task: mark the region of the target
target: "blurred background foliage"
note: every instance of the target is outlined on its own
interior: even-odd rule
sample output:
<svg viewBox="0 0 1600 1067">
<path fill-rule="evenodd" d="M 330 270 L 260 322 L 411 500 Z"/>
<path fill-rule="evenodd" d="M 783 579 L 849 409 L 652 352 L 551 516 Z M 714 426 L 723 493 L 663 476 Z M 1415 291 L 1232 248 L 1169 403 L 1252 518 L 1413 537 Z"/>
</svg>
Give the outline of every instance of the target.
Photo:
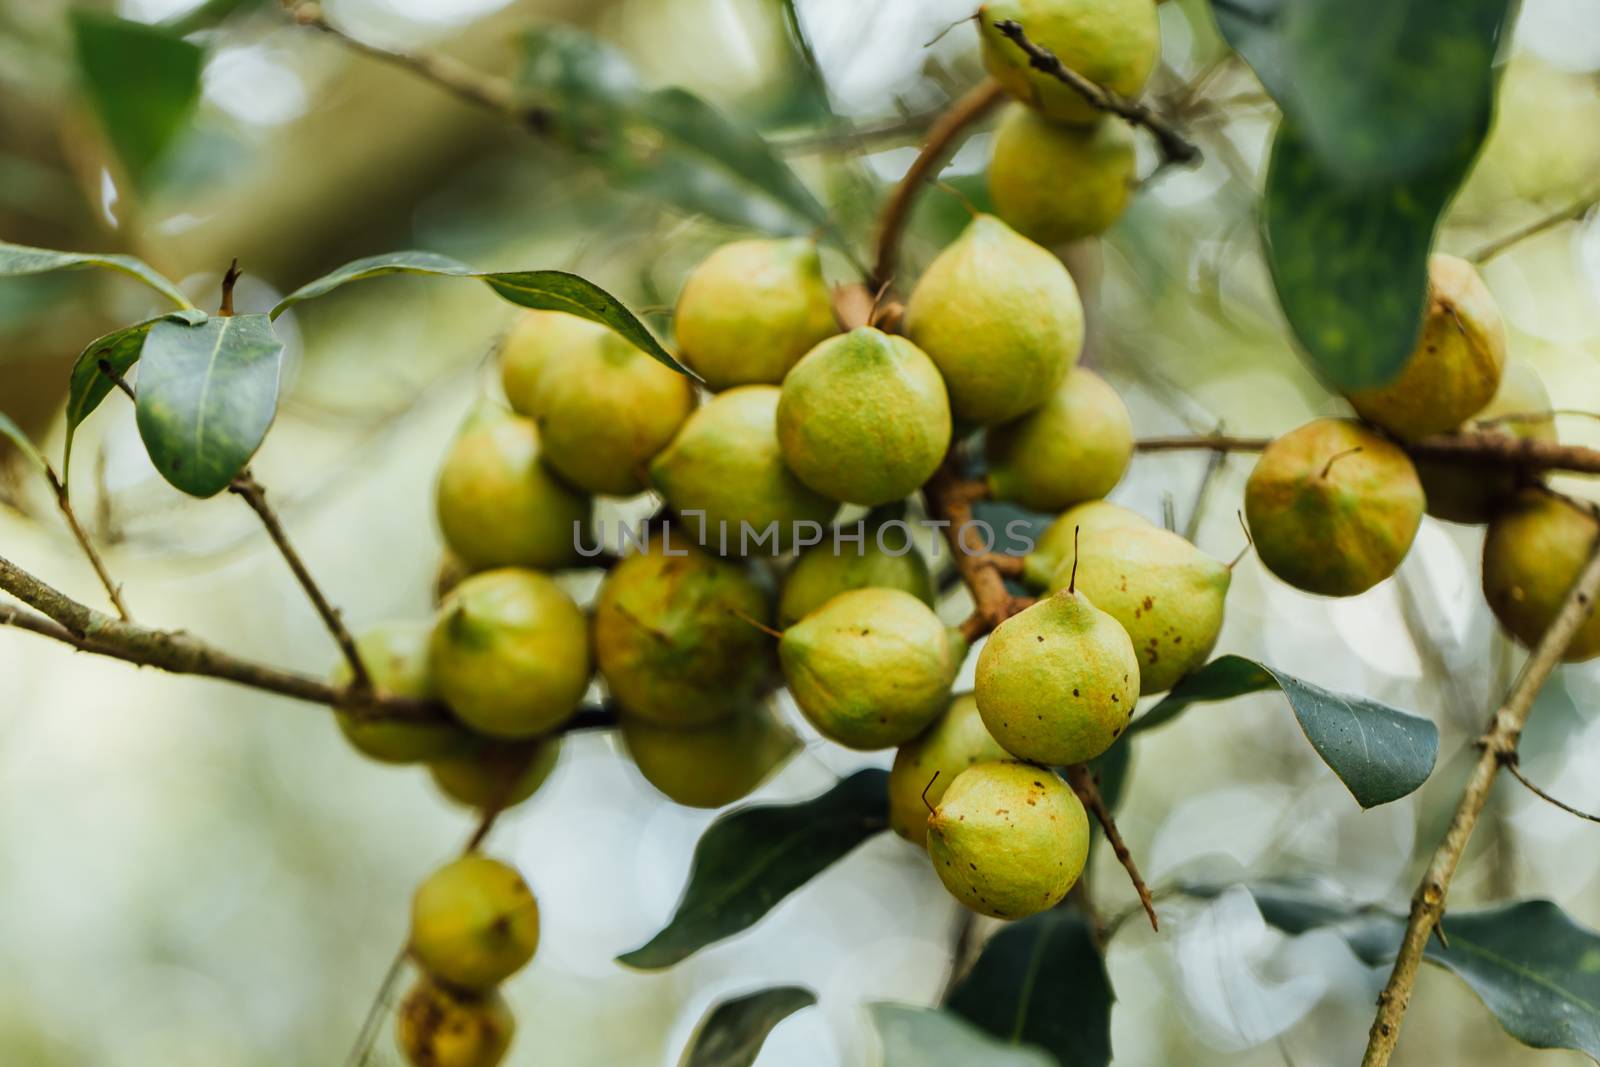
<svg viewBox="0 0 1600 1067">
<path fill-rule="evenodd" d="M 391 249 L 425 247 L 489 268 L 554 267 L 581 273 L 623 297 L 665 335 L 679 280 L 714 245 L 751 229 L 824 235 L 830 278 L 850 281 L 869 250 L 873 217 L 934 114 L 980 77 L 968 0 L 341 0 L 323 10 L 349 36 L 386 48 L 432 48 L 511 81 L 545 119 L 524 130 L 288 18 L 272 0 L 0 0 L 0 237 L 23 244 L 139 254 L 208 308 L 231 257 L 247 270 L 236 301 L 253 311 L 344 260 Z M 363 762 L 322 712 L 247 691 L 94 661 L 24 635 L 0 635 L 0 1061 L 24 1067 L 337 1063 L 403 933 L 410 887 L 458 844 L 471 818 L 435 796 L 424 776 Z M 955 909 L 917 851 L 888 835 L 868 843 L 745 935 L 659 974 L 630 974 L 611 959 L 657 930 L 677 899 L 694 840 L 712 816 L 666 803 L 600 734 L 570 738 L 551 783 L 503 821 L 492 846 L 529 875 L 546 917 L 538 961 L 507 989 L 520 1021 L 511 1064 L 671 1065 L 704 1007 L 729 992 L 788 982 L 817 990 L 821 1002 L 778 1025 L 760 1067 L 871 1063 L 876 1048 L 863 1003 L 932 1000 L 943 985 Z M 1515 663 L 1477 592 L 1478 530 L 1428 520 L 1398 580 L 1343 602 L 1306 597 L 1241 563 L 1220 648 L 1430 716 L 1444 733 L 1439 769 L 1419 794 L 1363 814 L 1310 751 L 1274 694 L 1203 707 L 1137 742 L 1118 817 L 1151 885 L 1321 876 L 1355 902 L 1401 906 L 1474 758 L 1472 743 Z M 1155 174 L 1108 237 L 1062 249 L 1090 313 L 1088 360 L 1125 394 L 1140 432 L 1280 433 L 1314 414 L 1345 411 L 1294 355 L 1262 259 L 1254 216 L 1275 109 L 1248 68 L 1227 53 L 1204 2 L 1162 5 L 1163 59 L 1148 96 L 1204 149 L 1204 163 Z M 431 479 L 445 440 L 487 384 L 483 360 L 514 311 L 478 286 L 398 278 L 352 287 L 279 320 L 289 352 L 279 421 L 255 464 L 326 590 L 355 626 L 427 613 L 439 546 L 431 514 Z M 1247 894 L 1169 900 L 1160 936 L 1128 922 L 1108 949 L 1117 1063 L 1322 1064 L 1358 1059 L 1380 978 L 1327 930 L 1289 937 L 1268 928 Z M 80 431 L 73 493 L 142 620 L 192 630 L 238 652 L 311 670 L 334 662 L 325 633 L 244 507 L 183 498 L 149 466 L 127 405 L 110 402 Z M 1439 247 L 1463 254 L 1600 192 L 1600 2 L 1526 0 L 1505 60 L 1492 134 L 1445 219 Z M 1600 226 L 1591 218 L 1520 242 L 1483 268 L 1511 329 L 1511 355 L 1538 368 L 1560 408 L 1600 411 Z M 0 285 L 0 407 L 59 456 L 68 367 L 89 338 L 160 310 L 150 294 L 117 275 L 66 272 Z M 1452 905 L 1539 894 L 1600 926 L 1600 857 L 1593 830 L 1500 781 L 1452 896 Z M 1230 559 L 1247 460 L 1142 456 L 1113 498 L 1189 529 L 1208 552 Z M 1579 665 L 1546 690 L 1523 748 L 1527 773 L 1559 796 L 1594 809 L 1600 671 Z M 1452 976 L 1425 972 L 1397 1063 L 1580 1063 L 1577 1053 L 1535 1053 L 1513 1043 Z M 95 603 L 94 582 L 55 517 L 46 491 L 12 463 L 0 473 L 0 536 L 11 559 Z M 901 271 L 909 280 L 985 201 L 983 134 L 970 139 L 914 212 Z M 759 795 L 800 798 L 887 754 L 849 754 L 808 734 L 811 743 Z M 1118 915 L 1134 901 L 1111 856 L 1097 855 L 1091 881 L 1100 911 Z M 759 129 L 804 180 L 803 190 L 763 172 L 738 129 Z M 1600 444 L 1600 421 L 1562 418 L 1567 442 Z M 672 86 L 735 120 L 721 126 Z M 954 622 L 968 609 L 958 592 L 940 609 Z"/>
</svg>

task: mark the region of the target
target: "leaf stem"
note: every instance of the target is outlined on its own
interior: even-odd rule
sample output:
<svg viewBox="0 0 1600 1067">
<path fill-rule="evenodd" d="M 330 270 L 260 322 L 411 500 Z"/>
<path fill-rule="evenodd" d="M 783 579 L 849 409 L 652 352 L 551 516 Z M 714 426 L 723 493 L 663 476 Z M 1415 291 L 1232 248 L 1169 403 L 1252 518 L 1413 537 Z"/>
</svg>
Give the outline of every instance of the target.
<svg viewBox="0 0 1600 1067">
<path fill-rule="evenodd" d="M 1579 221 L 1600 203 L 1593 195 L 1550 215 L 1544 217 L 1481 246 L 1467 257 L 1472 262 L 1480 265 L 1494 258 L 1520 242 L 1543 233 L 1565 223 Z"/>
<path fill-rule="evenodd" d="M 1498 769 L 1515 760 L 1517 743 L 1539 691 L 1559 663 L 1577 632 L 1593 612 L 1595 599 L 1600 593 L 1600 543 L 1599 539 L 1555 618 L 1536 645 L 1478 743 L 1482 750 L 1443 840 L 1439 843 L 1414 895 L 1402 941 L 1387 984 L 1381 994 L 1361 1067 L 1384 1067 L 1390 1062 L 1428 940 L 1442 919 L 1450 883 L 1486 803 Z"/>
</svg>

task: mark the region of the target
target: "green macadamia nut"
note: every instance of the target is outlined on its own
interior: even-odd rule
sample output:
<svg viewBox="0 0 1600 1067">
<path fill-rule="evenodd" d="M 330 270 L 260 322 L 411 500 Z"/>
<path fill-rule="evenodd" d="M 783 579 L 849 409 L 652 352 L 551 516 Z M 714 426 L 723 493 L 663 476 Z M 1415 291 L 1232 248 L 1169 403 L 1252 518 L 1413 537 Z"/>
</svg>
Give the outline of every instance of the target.
<svg viewBox="0 0 1600 1067">
<path fill-rule="evenodd" d="M 430 640 L 429 665 L 437 691 L 462 722 L 479 733 L 502 738 L 527 738 L 552 730 L 573 715 L 589 683 L 591 669 L 587 619 L 573 601 L 550 577 L 530 569 L 504 568 L 473 575 L 456 587 L 440 605 Z"/>
<path fill-rule="evenodd" d="M 1081 592 L 1069 587 L 1046 597 L 997 626 L 981 650 L 976 669 L 974 693 L 985 726 L 1002 747 L 1019 759 L 1055 766 L 1087 762 L 1105 752 L 1123 732 L 1131 719 L 1140 689 L 1139 664 L 1129 635 L 1113 617 L 1098 608 Z"/>
<path fill-rule="evenodd" d="M 1051 512 L 1103 497 L 1119 483 L 1131 460 L 1134 440 L 1131 416 L 1121 398 L 1101 377 L 1084 368 L 1074 367 L 1058 385 L 1043 406 L 988 431 L 985 448 L 989 466 L 988 481 L 994 498 L 1013 501 L 1031 510 Z"/>
<path fill-rule="evenodd" d="M 1360 594 L 1393 574 L 1407 554 L 1419 528 L 1425 503 L 1421 483 L 1407 454 L 1389 440 L 1353 420 L 1317 419 L 1274 440 L 1262 453 L 1246 484 L 1245 509 L 1251 535 L 1260 560 L 1277 576 L 1297 588 L 1329 597 Z"/>
<path fill-rule="evenodd" d="M 628 556 L 608 572 L 595 603 L 593 629 L 596 659 L 611 695 L 626 715 L 668 728 L 703 727 L 755 702 L 773 671 L 774 640 L 760 628 L 772 619 L 769 598 L 743 563 L 719 559 L 674 537 L 655 537 L 646 549 Z"/>
<path fill-rule="evenodd" d="M 968 693 L 956 697 L 945 712 L 921 734 L 897 750 L 888 781 L 890 826 L 898 835 L 918 845 L 924 844 L 927 834 L 929 807 L 938 805 L 950 785 L 960 773 L 976 763 L 1010 759 L 1009 755 L 989 733 L 984 725 L 973 694 Z"/>
<path fill-rule="evenodd" d="M 1052 391 L 1080 357 L 1084 338 L 1083 310 L 1074 280 L 1056 257 L 991 215 L 979 215 L 929 266 L 913 290 L 906 309 L 905 335 L 934 361 L 945 381 L 954 417 L 968 422 L 990 424 L 1013 419 L 1046 403 Z"/>
<path fill-rule="evenodd" d="M 381 762 L 402 764 L 426 761 L 460 753 L 473 743 L 470 734 L 455 721 L 410 722 L 396 719 L 364 719 L 357 710 L 336 709 L 336 721 L 343 735 L 359 752 Z M 437 699 L 428 665 L 428 647 L 431 625 L 424 622 L 391 622 L 371 628 L 356 638 L 357 654 L 378 694 L 428 700 Z M 348 685 L 353 674 L 348 663 L 341 660 L 333 672 L 332 681 L 337 687 Z"/>
<path fill-rule="evenodd" d="M 474 992 L 489 991 L 526 965 L 533 956 L 539 941 L 539 910 L 533 894 L 520 874 L 512 866 L 472 852 L 436 870 L 418 888 L 413 898 L 409 946 L 412 956 L 427 973 L 452 988 Z"/>
<path fill-rule="evenodd" d="M 964 643 L 948 631 L 929 606 L 907 592 L 891 589 L 860 589 L 839 594 L 782 633 L 779 649 L 784 676 L 801 711 L 824 736 L 847 747 L 862 750 L 892 747 L 911 739 L 924 729 L 947 707 L 951 686 L 965 653 Z"/>
<path fill-rule="evenodd" d="M 793 364 L 824 339 L 838 332 L 829 289 L 824 280 L 816 243 L 803 238 L 743 240 L 720 246 L 689 275 L 679 296 L 674 316 L 675 337 L 682 359 L 716 392 L 740 385 L 780 383 Z"/>
<path fill-rule="evenodd" d="M 937 875 L 954 897 L 971 910 L 996 918 L 1015 920 L 1041 912 L 1059 903 L 1081 875 L 1088 855 L 1089 828 L 1086 810 L 1071 789 L 1051 770 L 1020 762 L 981 762 L 956 775 L 927 821 L 926 846 Z"/>
<path fill-rule="evenodd" d="M 590 500 L 564 483 L 540 462 L 541 446 L 538 431 L 532 420 L 510 414 L 475 420 L 451 445 L 439 475 L 436 494 L 437 516 L 446 544 L 471 570 L 510 566 L 556 568 L 577 562 L 575 530 L 588 529 Z"/>
<path fill-rule="evenodd" d="M 652 358 L 612 329 L 563 312 L 526 311 L 500 351 L 502 379 L 509 402 L 516 411 L 533 419 L 538 426 L 543 460 L 568 483 L 592 494 L 632 495 L 645 489 L 644 465 L 669 442 L 695 405 L 691 380 Z"/>
<path fill-rule="evenodd" d="M 949 400 L 939 370 L 928 356 L 906 339 L 864 327 L 821 343 L 797 363 L 784 379 L 777 411 L 777 432 L 785 464 L 810 488 L 837 501 L 873 506 L 904 498 L 926 482 L 942 461 L 952 436 Z"/>
</svg>

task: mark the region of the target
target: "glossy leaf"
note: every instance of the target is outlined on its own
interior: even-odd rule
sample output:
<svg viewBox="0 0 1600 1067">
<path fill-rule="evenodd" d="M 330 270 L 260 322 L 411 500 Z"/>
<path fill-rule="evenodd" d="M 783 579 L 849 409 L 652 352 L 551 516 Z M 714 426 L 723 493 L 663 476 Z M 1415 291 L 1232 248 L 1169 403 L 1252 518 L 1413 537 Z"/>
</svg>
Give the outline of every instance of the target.
<svg viewBox="0 0 1600 1067">
<path fill-rule="evenodd" d="M 1420 175 L 1391 182 L 1348 184 L 1315 153 L 1288 118 L 1279 125 L 1271 153 L 1262 205 L 1262 224 L 1268 264 L 1283 311 L 1312 367 L 1332 386 L 1343 391 L 1382 384 L 1394 378 L 1408 359 L 1419 337 L 1427 290 L 1427 263 L 1438 218 L 1465 176 L 1478 148 L 1479 137 L 1462 142 L 1453 156 Z"/>
<path fill-rule="evenodd" d="M 98 114 L 103 129 L 134 184 L 147 186 L 153 173 L 187 123 L 199 96 L 202 50 L 172 30 L 91 11 L 75 10 L 71 14 L 76 53 L 85 91 Z"/>
<path fill-rule="evenodd" d="M 19 452 L 43 472 L 49 472 L 49 466 L 43 455 L 32 441 L 10 417 L 0 411 L 0 436 L 10 440 Z"/>
<path fill-rule="evenodd" d="M 1056 908 L 1007 925 L 988 940 L 973 967 L 952 992 L 945 1006 L 1007 1044 L 1038 1046 L 1052 1054 L 1062 1067 L 1103 1067 L 1111 1062 L 1110 1020 L 1114 996 L 1104 962 L 1085 917 L 1079 911 Z"/>
<path fill-rule="evenodd" d="M 65 447 L 62 478 L 65 482 L 69 470 L 75 431 L 115 387 L 114 379 L 101 366 L 102 361 L 118 376 L 125 376 L 138 360 L 146 337 L 153 326 L 164 319 L 195 325 L 205 322 L 207 315 L 196 308 L 150 319 L 106 334 L 87 345 L 75 362 L 70 376 Z"/>
<path fill-rule="evenodd" d="M 143 261 L 133 256 L 107 253 L 81 253 L 37 248 L 0 241 L 0 277 L 32 275 L 53 271 L 97 267 L 114 270 L 133 277 L 166 296 L 181 308 L 189 309 L 193 306 L 176 286 Z"/>
<path fill-rule="evenodd" d="M 1426 0 L 1221 0 L 1214 4 L 1217 23 L 1334 174 L 1347 181 L 1398 180 L 1427 171 L 1451 156 L 1464 138 L 1478 139 L 1486 125 L 1494 89 L 1493 61 L 1510 6 L 1507 0 L 1463 0 L 1443 5 Z"/>
<path fill-rule="evenodd" d="M 952 1013 L 935 1009 L 888 1003 L 876 1003 L 869 1008 L 883 1046 L 882 1067 L 1058 1067 L 1050 1056 L 1037 1048 L 1009 1045 L 996 1039 Z"/>
<path fill-rule="evenodd" d="M 244 469 L 262 441 L 276 413 L 282 346 L 265 314 L 211 317 L 197 326 L 162 320 L 151 327 L 142 348 L 136 407 L 139 431 L 154 465 L 173 486 L 193 496 L 208 497 L 221 491 Z"/>
<path fill-rule="evenodd" d="M 623 964 L 645 970 L 667 968 L 707 946 L 751 927 L 784 898 L 868 839 L 887 828 L 887 773 L 879 769 L 860 770 L 817 798 L 795 804 L 747 806 L 715 819 L 697 843 L 685 892 L 671 921 L 646 944 L 617 958 Z"/>
<path fill-rule="evenodd" d="M 1442 923 L 1448 946 L 1439 938 L 1429 939 L 1424 958 L 1463 979 L 1513 1037 L 1532 1047 L 1573 1049 L 1600 1060 L 1600 933 L 1576 922 L 1552 901 L 1536 899 L 1504 903 L 1476 910 L 1449 910 Z M 1343 936 L 1357 956 L 1371 966 L 1387 965 L 1395 955 L 1406 920 L 1401 914 L 1365 907 L 1354 907 L 1304 886 L 1280 883 L 1250 886 L 1267 921 L 1293 935 L 1314 928 L 1329 928 Z M 1198 896 L 1216 892 L 1215 888 L 1196 890 Z"/>
<path fill-rule="evenodd" d="M 349 282 L 399 273 L 480 279 L 505 300 L 524 307 L 569 313 L 608 326 L 647 354 L 682 374 L 694 376 L 668 353 L 641 322 L 622 303 L 601 288 L 576 275 L 560 271 L 482 272 L 450 257 L 425 251 L 405 251 L 363 258 L 347 264 L 287 295 L 269 312 L 274 319 L 294 305 L 325 294 Z"/>
<path fill-rule="evenodd" d="M 1431 773 L 1438 754 L 1438 730 L 1430 721 L 1367 698 L 1336 693 L 1241 656 L 1222 656 L 1179 683 L 1168 696 L 1131 726 L 1129 734 L 1161 725 L 1192 704 L 1226 699 L 1275 687 L 1283 692 L 1308 740 L 1364 808 L 1402 798 L 1417 789 Z"/>
<path fill-rule="evenodd" d="M 771 1031 L 788 1016 L 816 1003 L 816 995 L 807 989 L 794 986 L 781 986 L 722 1001 L 712 1007 L 699 1023 L 679 1063 L 679 1067 L 751 1067 Z"/>
</svg>

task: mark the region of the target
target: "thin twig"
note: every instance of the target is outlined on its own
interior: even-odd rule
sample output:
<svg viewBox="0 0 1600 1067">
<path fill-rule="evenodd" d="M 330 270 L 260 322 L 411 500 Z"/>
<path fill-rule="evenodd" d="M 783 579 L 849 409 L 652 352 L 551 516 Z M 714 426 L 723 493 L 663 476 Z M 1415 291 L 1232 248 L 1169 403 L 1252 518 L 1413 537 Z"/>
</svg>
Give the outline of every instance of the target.
<svg viewBox="0 0 1600 1067">
<path fill-rule="evenodd" d="M 120 586 L 112 579 L 101 556 L 82 526 L 71 503 L 67 488 L 52 466 L 46 461 L 42 467 L 53 492 L 59 509 L 73 537 L 87 559 L 120 617 L 128 621 L 132 616 L 122 597 Z"/>
<path fill-rule="evenodd" d="M 1362 1063 L 1363 1067 L 1385 1067 L 1390 1061 L 1427 943 L 1443 916 L 1449 885 L 1485 805 L 1498 769 L 1515 758 L 1516 746 L 1539 691 L 1559 663 L 1578 630 L 1591 615 L 1600 587 L 1600 543 L 1598 539 L 1589 559 L 1565 599 L 1564 604 L 1531 653 L 1479 742 L 1482 750 L 1443 840 L 1439 843 L 1412 900 L 1409 917 L 1393 968 L 1381 995 Z"/>
<path fill-rule="evenodd" d="M 1084 805 L 1100 824 L 1116 857 L 1126 871 L 1154 930 L 1160 930 L 1152 896 L 1100 792 L 1094 777 L 1086 765 L 1076 764 L 1066 768 L 1065 773 L 1069 783 Z"/>
<path fill-rule="evenodd" d="M 1022 25 L 1008 18 L 994 23 L 995 28 L 1026 54 L 1031 67 L 1061 82 L 1078 93 L 1094 109 L 1114 114 L 1131 124 L 1148 129 L 1155 138 L 1166 162 L 1183 164 L 1198 161 L 1201 152 L 1164 118 L 1145 105 L 1129 100 L 1070 69 L 1051 51 L 1029 40 Z"/>
<path fill-rule="evenodd" d="M 467 102 L 495 113 L 534 133 L 543 134 L 550 130 L 553 116 L 548 108 L 524 105 L 517 100 L 513 85 L 507 80 L 484 74 L 445 54 L 424 50 L 401 51 L 388 49 L 354 38 L 327 21 L 319 3 L 284 0 L 284 7 L 297 23 L 328 35 L 349 50 L 410 71 Z"/>
<path fill-rule="evenodd" d="M 880 216 L 876 244 L 875 266 L 867 287 L 873 290 L 893 280 L 897 262 L 899 242 L 915 199 L 923 187 L 940 170 L 964 131 L 1001 103 L 1007 94 L 998 82 L 989 77 L 954 102 L 931 127 L 921 150 L 891 195 Z"/>
<path fill-rule="evenodd" d="M 1565 223 L 1578 221 L 1595 208 L 1600 201 L 1591 196 L 1555 213 L 1537 220 L 1502 237 L 1487 243 L 1467 256 L 1474 264 L 1481 264 L 1495 257 L 1522 241 L 1545 232 Z"/>
<path fill-rule="evenodd" d="M 1555 470 L 1588 474 L 1600 474 L 1600 450 L 1537 439 L 1478 433 L 1438 435 L 1400 443 L 1412 457 L 1469 465 L 1488 463 L 1519 467 L 1530 470 Z M 1261 452 L 1273 439 L 1262 437 L 1239 437 L 1205 434 L 1142 438 L 1134 443 L 1138 452 L 1205 450 L 1227 452 Z"/>
<path fill-rule="evenodd" d="M 372 690 L 372 682 L 352 636 L 344 624 L 338 610 L 332 607 L 288 538 L 277 515 L 267 500 L 265 490 L 247 468 L 229 484 L 229 491 L 242 498 L 257 516 L 340 649 L 352 672 L 351 688 L 356 694 Z"/>
<path fill-rule="evenodd" d="M 1528 779 L 1520 770 L 1519 763 L 1512 752 L 1512 758 L 1505 759 L 1502 764 L 1505 770 L 1537 797 L 1558 808 L 1572 815 L 1591 822 L 1600 823 L 1600 815 L 1591 814 L 1568 804 L 1556 798 Z"/>
</svg>

